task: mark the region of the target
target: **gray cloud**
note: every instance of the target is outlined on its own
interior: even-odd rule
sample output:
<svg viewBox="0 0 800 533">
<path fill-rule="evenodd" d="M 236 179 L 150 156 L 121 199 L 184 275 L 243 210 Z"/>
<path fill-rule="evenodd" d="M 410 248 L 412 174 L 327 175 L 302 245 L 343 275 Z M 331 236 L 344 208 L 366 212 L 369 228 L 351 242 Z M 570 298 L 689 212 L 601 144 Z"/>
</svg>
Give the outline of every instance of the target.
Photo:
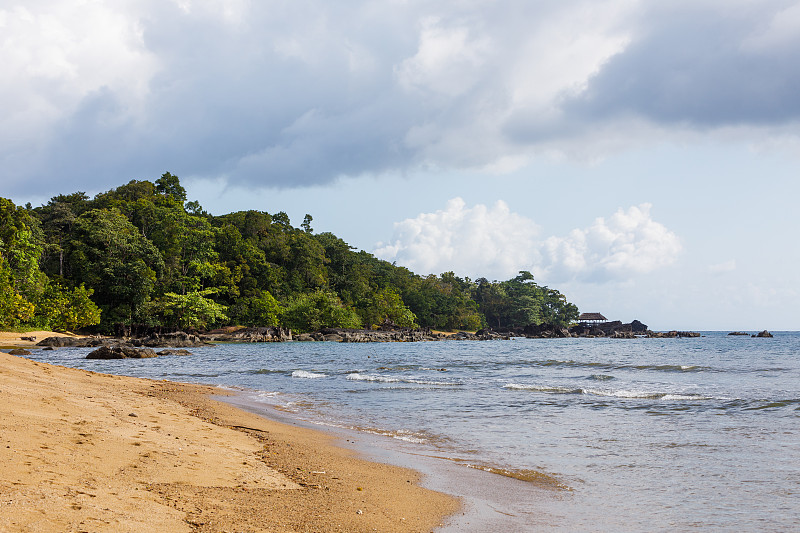
<svg viewBox="0 0 800 533">
<path fill-rule="evenodd" d="M 5 195 L 48 189 L 58 192 L 101 189 L 135 178 L 154 178 L 167 169 L 184 177 L 219 178 L 244 186 L 290 187 L 329 182 L 338 177 L 424 168 L 516 168 L 541 149 L 557 150 L 572 143 L 600 143 L 613 136 L 621 146 L 642 136 L 627 129 L 631 118 L 660 129 L 740 126 L 793 128 L 799 112 L 800 63 L 791 60 L 800 49 L 800 9 L 792 2 L 672 2 L 666 5 L 613 0 L 472 2 L 334 3 L 316 1 L 199 3 L 188 0 L 127 3 L 30 0 L 0 9 L 3 32 L 0 47 L 5 66 L 0 82 L 0 182 Z"/>
<path fill-rule="evenodd" d="M 638 35 L 627 49 L 612 58 L 592 79 L 584 92 L 566 100 L 564 111 L 583 120 L 588 116 L 598 120 L 620 115 L 641 116 L 660 124 L 683 123 L 702 128 L 729 126 L 783 124 L 800 119 L 800 6 L 795 2 L 753 2 L 695 3 L 654 3 L 639 19 Z M 780 35 L 781 27 L 793 26 L 792 34 Z"/>
</svg>

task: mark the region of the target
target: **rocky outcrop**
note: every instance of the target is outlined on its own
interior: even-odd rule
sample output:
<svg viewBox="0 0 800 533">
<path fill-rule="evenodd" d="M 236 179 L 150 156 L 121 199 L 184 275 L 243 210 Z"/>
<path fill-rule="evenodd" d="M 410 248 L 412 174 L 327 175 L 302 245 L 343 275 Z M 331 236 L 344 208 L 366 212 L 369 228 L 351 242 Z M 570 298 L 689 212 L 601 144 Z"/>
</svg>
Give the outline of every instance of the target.
<svg viewBox="0 0 800 533">
<path fill-rule="evenodd" d="M 750 334 L 746 332 L 736 331 L 734 332 L 732 332 L 728 333 L 728 336 L 750 336 Z"/>
<path fill-rule="evenodd" d="M 110 346 L 123 346 L 157 348 L 181 348 L 207 346 L 211 345 L 197 336 L 183 332 L 155 333 L 147 337 L 139 338 L 132 338 L 124 337 L 120 338 L 92 337 L 75 338 L 71 337 L 49 337 L 37 343 L 37 346 L 48 347 L 76 347 L 80 348 Z"/>
<path fill-rule="evenodd" d="M 8 352 L 10 355 L 21 356 L 28 356 L 32 355 L 32 353 L 26 349 L 16 348 L 17 349 L 13 349 Z"/>
<path fill-rule="evenodd" d="M 629 323 L 623 323 L 620 321 L 612 321 L 596 324 L 579 324 L 569 329 L 569 333 L 573 336 L 588 337 L 630 338 L 634 338 L 638 335 L 649 335 L 650 332 L 647 325 L 636 319 Z"/>
<path fill-rule="evenodd" d="M 701 337 L 700 333 L 696 332 L 686 331 L 679 331 L 673 330 L 666 332 L 648 332 L 648 337 L 655 338 L 671 338 L 694 337 Z"/>
<path fill-rule="evenodd" d="M 54 336 L 52 337 L 48 337 L 38 342 L 36 346 L 49 347 L 95 347 L 114 344 L 120 342 L 110 338 L 96 337 L 64 337 Z"/>
<path fill-rule="evenodd" d="M 129 339 L 128 344 L 137 347 L 164 348 L 182 348 L 193 347 L 210 346 L 211 344 L 203 340 L 199 336 L 183 332 L 173 332 L 162 334 L 156 334 L 140 339 Z"/>
<path fill-rule="evenodd" d="M 214 342 L 282 342 L 292 340 L 292 333 L 290 329 L 279 327 L 270 326 L 268 327 L 238 328 L 229 328 L 221 330 L 216 330 L 200 336 L 203 340 Z"/>
<path fill-rule="evenodd" d="M 415 342 L 439 340 L 440 336 L 437 334 L 433 334 L 427 329 L 398 328 L 394 330 L 385 329 L 381 330 L 354 330 L 350 329 L 334 330 L 322 330 L 323 338 L 334 334 L 340 337 L 342 342 L 352 343 L 375 342 Z"/>
<path fill-rule="evenodd" d="M 764 338 L 771 338 L 774 336 L 769 332 L 770 331 L 764 330 L 755 335 L 753 335 L 753 337 Z"/>
<path fill-rule="evenodd" d="M 114 359 L 137 358 L 153 358 L 158 356 L 154 350 L 150 348 L 140 348 L 123 345 L 117 345 L 115 346 L 103 346 L 89 353 L 86 358 L 89 359 Z"/>
<path fill-rule="evenodd" d="M 155 353 L 159 356 L 168 356 L 172 355 L 177 356 L 184 356 L 193 355 L 190 351 L 183 349 L 165 349 Z"/>
<path fill-rule="evenodd" d="M 384 325 L 379 329 L 375 330 L 369 329 L 357 329 L 327 328 L 311 333 L 296 334 L 292 337 L 294 341 L 301 342 L 326 341 L 331 342 L 357 343 L 378 342 L 416 342 L 450 340 L 479 340 L 508 339 L 508 336 L 495 333 L 488 330 L 482 330 L 476 333 L 460 332 L 453 334 L 434 333 L 430 329 L 424 328 L 417 329 L 396 327 L 391 329 Z"/>
</svg>

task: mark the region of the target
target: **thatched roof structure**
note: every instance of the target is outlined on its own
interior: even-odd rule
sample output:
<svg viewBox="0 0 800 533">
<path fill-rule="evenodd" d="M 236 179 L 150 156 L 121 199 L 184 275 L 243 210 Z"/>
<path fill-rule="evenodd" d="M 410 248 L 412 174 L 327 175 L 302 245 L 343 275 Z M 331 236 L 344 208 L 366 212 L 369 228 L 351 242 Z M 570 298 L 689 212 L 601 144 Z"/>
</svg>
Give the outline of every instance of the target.
<svg viewBox="0 0 800 533">
<path fill-rule="evenodd" d="M 609 320 L 600 313 L 582 313 L 578 318 L 578 322 L 603 322 Z"/>
</svg>

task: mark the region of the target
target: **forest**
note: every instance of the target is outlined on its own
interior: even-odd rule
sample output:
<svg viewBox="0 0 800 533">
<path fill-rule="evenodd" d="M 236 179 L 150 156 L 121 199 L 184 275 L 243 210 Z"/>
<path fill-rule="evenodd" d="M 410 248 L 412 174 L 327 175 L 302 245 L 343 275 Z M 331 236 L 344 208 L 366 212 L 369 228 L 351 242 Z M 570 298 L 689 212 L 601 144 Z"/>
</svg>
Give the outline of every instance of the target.
<svg viewBox="0 0 800 533">
<path fill-rule="evenodd" d="M 442 331 L 515 328 L 533 324 L 567 325 L 578 317 L 578 309 L 558 291 L 538 284 L 527 270 L 507 281 L 462 278 L 451 272 L 423 276 L 354 248 L 330 232 L 315 233 L 310 214 L 295 228 L 286 214 L 248 210 L 214 217 L 188 198 L 179 178 L 168 171 L 155 181 L 135 180 L 90 198 L 83 192 L 54 196 L 45 206 L 16 206 L 11 199 L 0 198 L 0 328 L 38 328 L 65 331 L 111 332 L 116 324 L 138 324 L 200 330 L 230 325 L 287 327 L 298 333 L 327 327 L 372 328 L 388 322 L 401 327 L 424 327 Z"/>
</svg>

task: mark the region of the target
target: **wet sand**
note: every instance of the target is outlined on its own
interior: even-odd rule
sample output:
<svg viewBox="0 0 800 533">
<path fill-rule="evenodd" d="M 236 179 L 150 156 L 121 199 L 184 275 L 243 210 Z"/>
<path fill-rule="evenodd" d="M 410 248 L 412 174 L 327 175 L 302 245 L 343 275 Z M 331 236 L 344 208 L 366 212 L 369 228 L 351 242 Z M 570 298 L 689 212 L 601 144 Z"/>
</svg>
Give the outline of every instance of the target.
<svg viewBox="0 0 800 533">
<path fill-rule="evenodd" d="M 419 486 L 420 475 L 411 469 L 360 460 L 354 451 L 337 447 L 329 434 L 275 422 L 207 397 L 221 394 L 218 388 L 106 375 L 44 364 L 0 353 L 0 483 L 0 531 L 291 531 L 431 531 L 460 508 L 457 499 Z"/>
</svg>

